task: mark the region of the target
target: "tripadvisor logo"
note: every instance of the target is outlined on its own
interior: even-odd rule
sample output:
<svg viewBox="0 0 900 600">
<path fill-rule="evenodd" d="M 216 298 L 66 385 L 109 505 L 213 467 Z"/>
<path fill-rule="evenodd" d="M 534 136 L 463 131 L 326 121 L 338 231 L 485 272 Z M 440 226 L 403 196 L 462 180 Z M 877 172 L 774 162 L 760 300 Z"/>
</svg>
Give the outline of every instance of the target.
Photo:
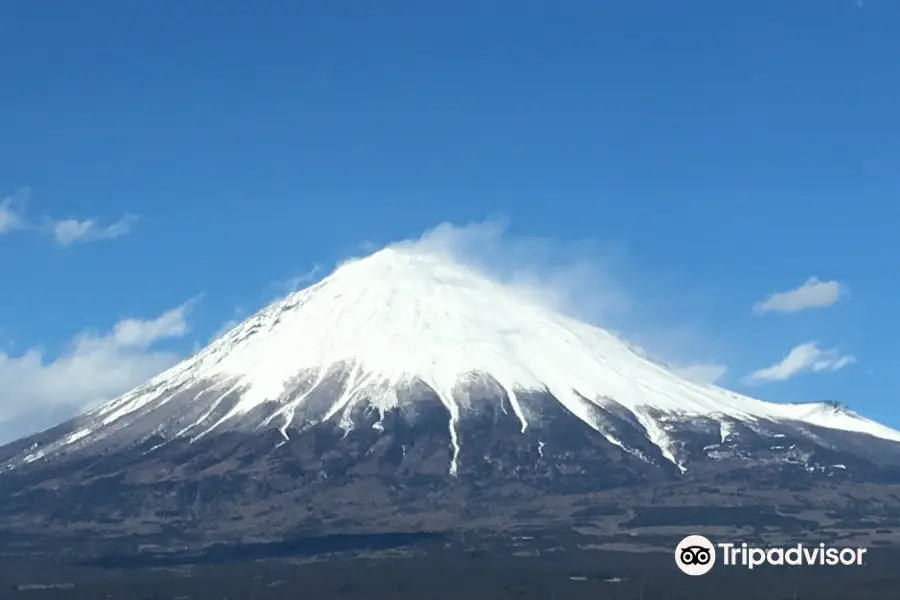
<svg viewBox="0 0 900 600">
<path fill-rule="evenodd" d="M 843 548 L 829 547 L 822 543 L 815 546 L 807 546 L 800 544 L 788 547 L 770 547 L 766 548 L 750 546 L 746 543 L 722 543 L 714 544 L 704 536 L 690 535 L 685 538 L 676 546 L 675 553 L 676 566 L 687 575 L 696 576 L 706 574 L 716 565 L 718 553 L 721 566 L 742 566 L 751 570 L 761 565 L 782 566 L 818 565 L 823 566 L 860 566 L 864 564 L 863 558 L 867 548 Z"/>
<path fill-rule="evenodd" d="M 691 535 L 684 538 L 677 546 L 675 550 L 675 556 L 676 564 L 681 571 L 692 576 L 704 575 L 712 569 L 716 561 L 716 554 L 714 545 L 704 536 L 696 535 Z"/>
</svg>

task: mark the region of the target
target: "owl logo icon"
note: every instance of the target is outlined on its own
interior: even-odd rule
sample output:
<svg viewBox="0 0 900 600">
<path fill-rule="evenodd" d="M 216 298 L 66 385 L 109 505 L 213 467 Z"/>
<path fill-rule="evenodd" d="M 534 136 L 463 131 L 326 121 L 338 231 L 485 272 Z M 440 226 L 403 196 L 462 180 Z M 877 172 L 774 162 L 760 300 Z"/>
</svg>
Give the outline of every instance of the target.
<svg viewBox="0 0 900 600">
<path fill-rule="evenodd" d="M 678 568 L 684 573 L 691 576 L 697 576 L 706 574 L 712 569 L 716 562 L 715 548 L 712 542 L 705 537 L 697 535 L 690 535 L 680 541 L 675 550 L 675 561 Z"/>
</svg>

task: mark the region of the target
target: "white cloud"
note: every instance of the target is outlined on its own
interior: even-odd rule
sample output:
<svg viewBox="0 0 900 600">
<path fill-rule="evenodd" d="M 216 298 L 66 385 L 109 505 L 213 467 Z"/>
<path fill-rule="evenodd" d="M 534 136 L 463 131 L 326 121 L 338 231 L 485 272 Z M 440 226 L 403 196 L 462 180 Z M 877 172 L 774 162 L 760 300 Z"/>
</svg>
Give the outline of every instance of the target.
<svg viewBox="0 0 900 600">
<path fill-rule="evenodd" d="M 596 243 L 586 241 L 564 244 L 545 238 L 510 235 L 508 220 L 498 218 L 460 226 L 444 223 L 428 231 L 418 238 L 390 244 L 393 247 L 412 247 L 423 251 L 446 254 L 489 275 L 492 279 L 514 287 L 532 299 L 576 318 L 608 326 L 631 311 L 633 299 L 620 280 L 620 274 L 616 272 L 616 257 L 610 249 L 598 247 Z"/>
<path fill-rule="evenodd" d="M 28 188 L 22 188 L 13 194 L 0 201 L 0 235 L 27 228 L 27 223 L 24 215 L 25 209 L 30 193 Z"/>
<path fill-rule="evenodd" d="M 59 244 L 66 245 L 96 241 L 117 239 L 128 234 L 138 219 L 133 215 L 125 215 L 118 221 L 106 227 L 101 227 L 96 219 L 79 220 L 75 219 L 57 220 L 49 222 L 48 229 Z"/>
<path fill-rule="evenodd" d="M 157 343 L 164 340 L 183 337 L 188 331 L 187 315 L 196 298 L 151 319 L 123 319 L 105 334 L 85 331 L 77 335 L 66 350 L 51 360 L 39 349 L 33 348 L 15 357 L 0 351 L 0 390 L 4 391 L 0 410 L 0 437 L 17 438 L 51 426 L 117 396 L 142 383 L 183 358 L 180 354 L 156 348 Z"/>
<path fill-rule="evenodd" d="M 720 381 L 728 369 L 725 365 L 714 363 L 693 363 L 683 366 L 673 368 L 674 372 L 684 379 L 697 383 L 707 383 L 711 384 Z"/>
<path fill-rule="evenodd" d="M 842 356 L 837 349 L 820 350 L 817 342 L 813 341 L 795 347 L 779 362 L 769 367 L 758 370 L 747 377 L 745 381 L 749 383 L 759 383 L 783 381 L 803 372 L 825 372 L 836 371 L 854 363 L 856 359 L 850 355 Z"/>
<path fill-rule="evenodd" d="M 764 300 L 759 302 L 753 307 L 753 311 L 758 314 L 773 312 L 791 313 L 810 308 L 817 308 L 830 306 L 837 302 L 841 296 L 847 293 L 846 287 L 835 281 L 820 281 L 817 277 L 812 277 L 796 288 L 791 290 L 772 294 Z"/>
</svg>

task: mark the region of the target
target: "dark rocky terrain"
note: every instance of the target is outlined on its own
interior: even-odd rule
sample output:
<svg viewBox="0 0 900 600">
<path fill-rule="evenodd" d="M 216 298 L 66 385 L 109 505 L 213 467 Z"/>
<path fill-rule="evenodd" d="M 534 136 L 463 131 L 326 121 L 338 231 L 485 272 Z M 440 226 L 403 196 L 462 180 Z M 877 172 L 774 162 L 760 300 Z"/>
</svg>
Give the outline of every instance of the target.
<svg viewBox="0 0 900 600">
<path fill-rule="evenodd" d="M 515 599 L 709 600 L 725 598 L 740 600 L 803 600 L 888 599 L 897 598 L 896 566 L 900 553 L 896 547 L 871 547 L 864 566 L 820 568 L 816 567 L 746 569 L 717 567 L 706 576 L 691 578 L 676 570 L 671 550 L 680 536 L 659 533 L 638 541 L 643 550 L 603 549 L 594 545 L 602 539 L 567 529 L 549 529 L 505 534 L 446 534 L 404 539 L 397 536 L 362 536 L 351 539 L 317 538 L 266 547 L 221 547 L 208 552 L 125 560 L 119 554 L 91 560 L 64 554 L 45 556 L 5 549 L 0 558 L 0 598 L 48 600 L 109 598 L 115 600 L 194 600 L 310 598 L 322 599 L 389 600 L 486 598 Z"/>
<path fill-rule="evenodd" d="M 510 533 L 522 528 L 584 528 L 602 536 L 633 535 L 634 531 L 701 526 L 773 528 L 790 533 L 900 528 L 900 477 L 895 444 L 855 434 L 822 430 L 801 436 L 783 424 L 771 423 L 771 438 L 747 429 L 732 434 L 726 442 L 702 422 L 683 423 L 675 433 L 688 460 L 685 474 L 664 458 L 633 424 L 610 413 L 607 417 L 620 437 L 643 454 L 643 459 L 613 444 L 550 401 L 540 427 L 522 433 L 501 402 L 487 403 L 460 424 L 460 452 L 457 477 L 446 473 L 450 455 L 446 409 L 436 400 L 422 400 L 414 413 L 395 411 L 382 417 L 383 431 L 373 427 L 378 417 L 364 410 L 354 415 L 355 427 L 347 433 L 332 420 L 301 430 L 256 432 L 226 431 L 196 440 L 149 437 L 135 446 L 98 451 L 91 447 L 17 466 L 0 473 L 0 538 L 9 543 L 45 539 L 77 545 L 89 534 L 91 549 L 116 548 L 118 552 L 154 546 L 204 546 L 217 542 L 244 543 L 338 534 L 472 530 Z M 65 433 L 67 425 L 0 449 L 7 458 Z"/>
<path fill-rule="evenodd" d="M 354 428 L 347 432 L 334 420 L 301 429 L 247 431 L 227 430 L 195 440 L 148 437 L 131 446 L 89 446 L 29 463 L 12 461 L 70 433 L 74 422 L 0 449 L 0 457 L 13 467 L 0 473 L 0 598 L 71 600 L 94 598 L 207 600 L 300 597 L 355 599 L 547 598 L 678 599 L 896 598 L 896 562 L 900 555 L 900 488 L 894 444 L 848 433 L 806 428 L 802 433 L 776 422 L 756 431 L 738 427 L 724 442 L 717 428 L 696 420 L 672 429 L 688 468 L 683 474 L 623 415 L 605 415 L 618 437 L 644 456 L 620 448 L 549 401 L 538 426 L 523 433 L 503 402 L 484 403 L 460 424 L 457 476 L 447 474 L 451 453 L 445 407 L 425 398 L 410 412 L 393 411 L 380 418 L 364 410 L 353 414 Z M 672 550 L 682 537 L 699 532 L 713 539 L 769 545 L 816 544 L 870 548 L 863 567 L 764 570 L 720 569 L 700 578 L 689 578 L 676 570 Z"/>
<path fill-rule="evenodd" d="M 727 440 L 702 419 L 672 429 L 688 468 L 683 474 L 623 415 L 605 415 L 618 437 L 643 455 L 624 450 L 548 401 L 539 426 L 523 433 L 504 402 L 485 402 L 460 423 L 458 475 L 446 472 L 451 458 L 446 409 L 436 400 L 423 399 L 411 412 L 394 411 L 377 420 L 372 411 L 358 411 L 349 433 L 334 420 L 301 429 L 248 431 L 227 430 L 195 440 L 148 437 L 131 446 L 89 446 L 31 462 L 13 461 L 69 434 L 74 422 L 0 449 L 0 458 L 10 465 L 0 476 L 0 598 L 59 599 L 101 598 L 190 600 L 299 597 L 357 599 L 545 598 L 682 599 L 896 598 L 896 562 L 900 557 L 900 488 L 894 444 L 854 434 L 806 427 L 801 433 L 780 422 L 752 430 L 737 425 Z M 672 551 L 683 536 L 700 533 L 712 539 L 767 545 L 814 544 L 870 548 L 864 567 L 716 570 L 702 578 L 690 578 L 676 570 Z"/>
</svg>

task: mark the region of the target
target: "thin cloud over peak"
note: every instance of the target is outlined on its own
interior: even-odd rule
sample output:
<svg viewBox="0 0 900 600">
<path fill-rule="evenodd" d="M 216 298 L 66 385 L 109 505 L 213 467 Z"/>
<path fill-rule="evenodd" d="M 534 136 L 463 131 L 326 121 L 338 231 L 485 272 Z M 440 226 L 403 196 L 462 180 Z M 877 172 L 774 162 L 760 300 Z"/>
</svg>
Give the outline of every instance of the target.
<svg viewBox="0 0 900 600">
<path fill-rule="evenodd" d="M 748 383 L 766 383 L 784 381 L 804 372 L 820 373 L 837 371 L 857 361 L 853 356 L 841 355 L 836 348 L 823 350 L 818 347 L 818 342 L 812 341 L 800 345 L 794 348 L 779 362 L 771 366 L 755 371 L 744 380 Z"/>
<path fill-rule="evenodd" d="M 673 368 L 674 372 L 681 377 L 695 383 L 704 383 L 713 384 L 719 382 L 724 376 L 728 370 L 726 365 L 715 363 L 692 363 L 687 365 Z"/>
<path fill-rule="evenodd" d="M 833 305 L 844 295 L 848 293 L 847 287 L 836 281 L 822 281 L 815 277 L 811 277 L 798 287 L 788 291 L 773 293 L 764 300 L 755 304 L 752 311 L 757 314 L 762 314 L 771 312 L 792 313 L 812 308 L 821 308 Z"/>
</svg>

